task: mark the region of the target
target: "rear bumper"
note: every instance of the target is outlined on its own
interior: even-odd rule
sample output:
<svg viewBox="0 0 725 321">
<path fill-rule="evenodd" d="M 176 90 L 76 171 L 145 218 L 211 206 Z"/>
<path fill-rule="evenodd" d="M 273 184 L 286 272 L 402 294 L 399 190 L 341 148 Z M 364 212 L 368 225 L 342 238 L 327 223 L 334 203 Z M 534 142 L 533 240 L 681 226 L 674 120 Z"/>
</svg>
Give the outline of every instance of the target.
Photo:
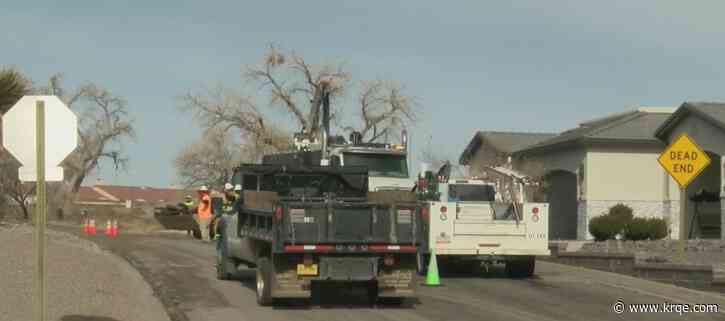
<svg viewBox="0 0 725 321">
<path fill-rule="evenodd" d="M 319 276 L 314 279 L 318 280 L 337 281 L 368 281 L 376 278 L 378 269 L 378 259 L 375 257 L 321 257 L 319 263 Z"/>
<path fill-rule="evenodd" d="M 502 249 L 498 248 L 496 249 L 436 249 L 436 255 L 480 255 L 503 256 L 548 256 L 551 254 L 549 249 Z"/>
<path fill-rule="evenodd" d="M 299 260 L 299 256 L 275 257 L 275 285 L 271 295 L 276 298 L 302 298 L 309 297 L 312 282 L 348 283 L 371 282 L 377 283 L 378 295 L 382 297 L 410 297 L 415 296 L 416 280 L 416 253 L 406 253 L 396 256 L 396 263 L 391 266 L 387 266 L 382 263 L 379 256 L 321 256 L 317 261 L 319 274 L 315 276 L 307 276 L 297 275 L 296 267 Z"/>
</svg>

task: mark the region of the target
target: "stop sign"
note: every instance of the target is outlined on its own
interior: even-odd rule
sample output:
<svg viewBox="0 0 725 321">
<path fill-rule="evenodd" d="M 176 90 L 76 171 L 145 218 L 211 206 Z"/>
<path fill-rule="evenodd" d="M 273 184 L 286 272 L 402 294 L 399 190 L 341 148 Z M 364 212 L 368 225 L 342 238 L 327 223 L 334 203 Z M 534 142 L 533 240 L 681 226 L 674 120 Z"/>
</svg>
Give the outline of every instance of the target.
<svg viewBox="0 0 725 321">
<path fill-rule="evenodd" d="M 24 96 L 2 117 L 3 133 L 3 146 L 23 165 L 19 170 L 19 177 L 21 181 L 36 181 L 36 102 L 43 101 L 45 106 L 45 159 L 46 167 L 45 172 L 47 181 L 61 181 L 63 177 L 63 169 L 57 166 L 78 146 L 78 121 L 76 116 L 57 96 Z"/>
</svg>

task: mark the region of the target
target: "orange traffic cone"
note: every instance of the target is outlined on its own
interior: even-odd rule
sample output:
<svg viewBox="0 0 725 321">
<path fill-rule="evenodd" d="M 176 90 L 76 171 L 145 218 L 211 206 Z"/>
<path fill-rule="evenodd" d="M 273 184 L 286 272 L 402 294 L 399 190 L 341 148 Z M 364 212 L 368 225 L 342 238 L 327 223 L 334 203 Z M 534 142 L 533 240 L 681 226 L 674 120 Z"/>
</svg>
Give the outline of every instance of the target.
<svg viewBox="0 0 725 321">
<path fill-rule="evenodd" d="M 111 224 L 111 220 L 107 220 L 106 229 L 105 227 L 104 233 L 106 236 L 111 237 L 112 237 L 113 231 Z"/>
<path fill-rule="evenodd" d="M 96 229 L 95 221 L 94 219 L 90 219 L 89 228 L 89 234 L 94 235 L 96 235 L 97 230 Z"/>
</svg>

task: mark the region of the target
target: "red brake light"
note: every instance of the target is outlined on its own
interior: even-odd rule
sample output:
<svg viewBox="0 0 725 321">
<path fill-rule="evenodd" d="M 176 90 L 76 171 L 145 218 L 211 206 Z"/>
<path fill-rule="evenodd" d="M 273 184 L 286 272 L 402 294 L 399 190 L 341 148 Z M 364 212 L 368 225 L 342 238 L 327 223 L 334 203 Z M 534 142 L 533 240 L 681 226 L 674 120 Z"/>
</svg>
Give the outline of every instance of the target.
<svg viewBox="0 0 725 321">
<path fill-rule="evenodd" d="M 447 208 L 446 206 L 442 206 L 440 209 L 440 211 L 442 214 L 446 214 L 447 212 Z"/>
<path fill-rule="evenodd" d="M 533 215 L 534 214 L 538 214 L 539 213 L 539 209 L 538 207 L 534 207 L 532 210 Z"/>
<path fill-rule="evenodd" d="M 421 210 L 421 218 L 425 221 L 429 221 L 429 217 L 430 215 L 428 207 L 423 207 Z"/>
</svg>

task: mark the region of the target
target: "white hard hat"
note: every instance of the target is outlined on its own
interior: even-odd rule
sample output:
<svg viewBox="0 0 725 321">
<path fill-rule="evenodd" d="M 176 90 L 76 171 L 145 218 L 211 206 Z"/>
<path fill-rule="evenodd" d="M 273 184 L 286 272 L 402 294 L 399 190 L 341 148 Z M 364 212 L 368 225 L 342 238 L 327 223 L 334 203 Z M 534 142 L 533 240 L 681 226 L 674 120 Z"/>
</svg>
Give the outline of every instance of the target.
<svg viewBox="0 0 725 321">
<path fill-rule="evenodd" d="M 235 191 L 240 191 L 242 190 L 242 186 L 240 184 L 236 184 L 234 188 Z"/>
<path fill-rule="evenodd" d="M 208 187 L 205 185 L 204 185 L 198 190 L 201 191 L 208 191 Z"/>
<path fill-rule="evenodd" d="M 233 185 L 230 183 L 226 183 L 224 187 L 225 190 L 231 190 L 233 189 Z"/>
</svg>

